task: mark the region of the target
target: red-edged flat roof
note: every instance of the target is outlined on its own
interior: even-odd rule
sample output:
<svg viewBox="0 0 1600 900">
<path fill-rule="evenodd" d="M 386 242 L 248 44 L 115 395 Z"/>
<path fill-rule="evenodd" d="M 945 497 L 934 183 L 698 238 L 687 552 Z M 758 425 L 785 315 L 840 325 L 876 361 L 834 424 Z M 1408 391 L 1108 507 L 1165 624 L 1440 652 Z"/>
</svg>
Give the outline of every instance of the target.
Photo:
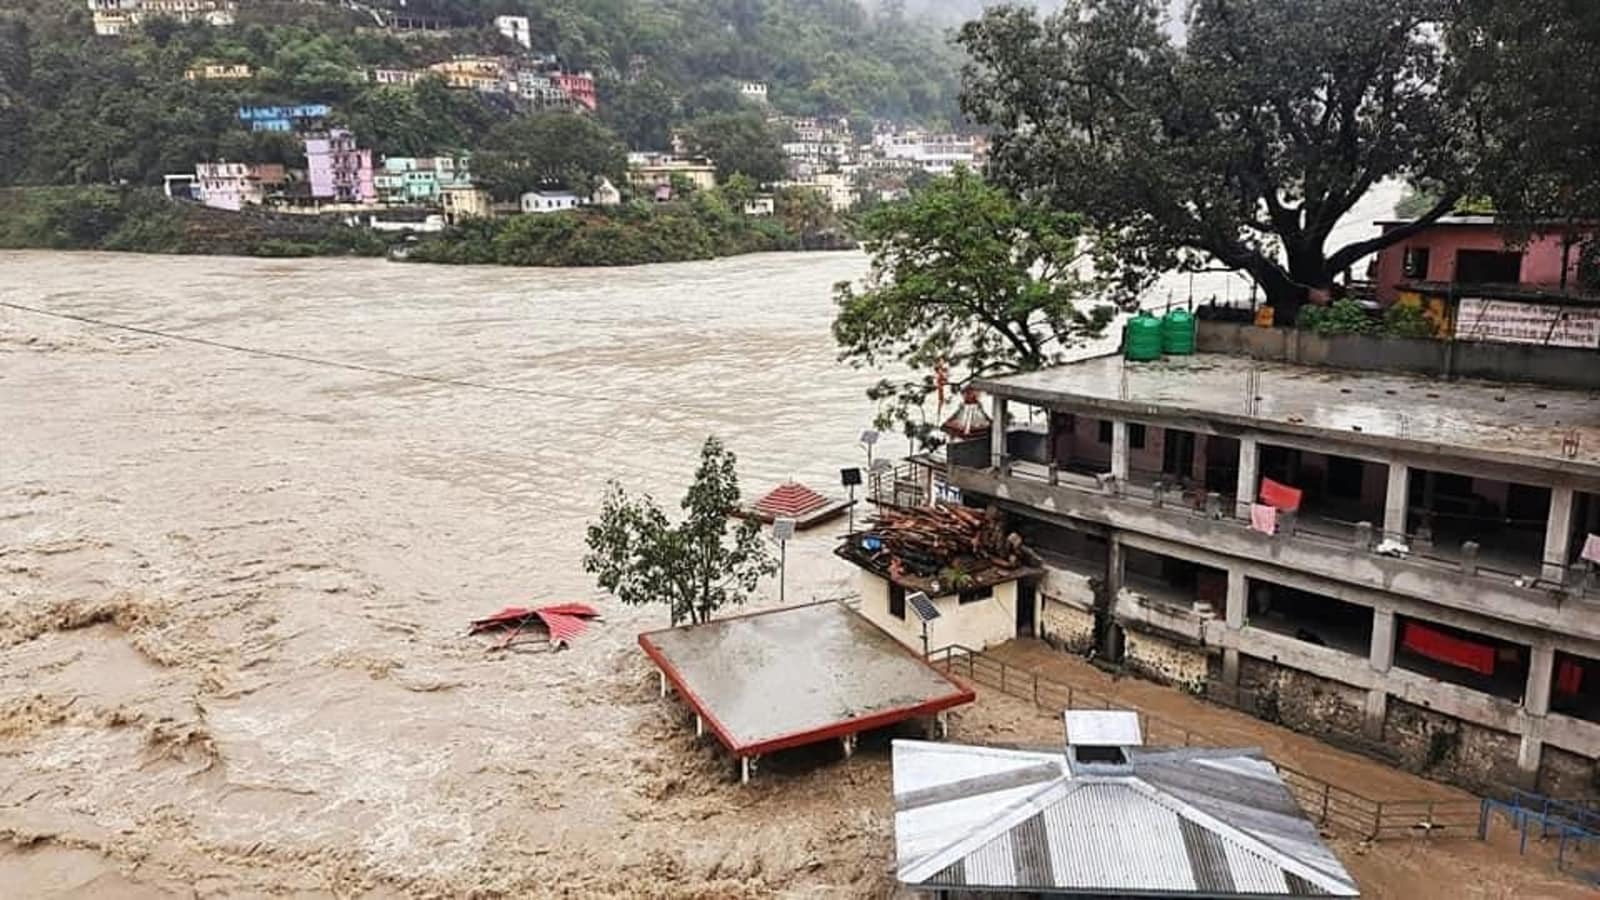
<svg viewBox="0 0 1600 900">
<path fill-rule="evenodd" d="M 973 690 L 933 667 L 881 629 L 841 603 L 829 602 L 733 617 L 704 624 L 641 634 L 639 644 L 723 744 L 739 758 L 767 753 L 879 728 L 974 701 Z"/>
</svg>

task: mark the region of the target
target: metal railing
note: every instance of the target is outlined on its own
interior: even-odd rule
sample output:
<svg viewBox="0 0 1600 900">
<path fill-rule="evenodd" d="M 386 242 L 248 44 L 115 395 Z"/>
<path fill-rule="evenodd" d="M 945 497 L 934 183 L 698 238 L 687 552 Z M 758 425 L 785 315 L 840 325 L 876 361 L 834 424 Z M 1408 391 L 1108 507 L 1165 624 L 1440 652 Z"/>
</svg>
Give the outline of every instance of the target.
<svg viewBox="0 0 1600 900">
<path fill-rule="evenodd" d="M 1406 836 L 1479 837 L 1482 803 L 1481 799 L 1432 799 L 1372 798 L 1272 760 L 1293 797 L 1310 821 L 1330 829 L 1373 840 Z M 970 682 L 995 688 L 1002 693 L 1053 710 L 1078 709 L 1126 709 L 1137 713 L 1145 739 L 1153 746 L 1223 746 L 1227 745 L 1174 721 L 1139 709 L 1136 705 L 1045 677 L 1026 667 L 1014 665 L 962 645 L 950 645 L 929 653 L 928 662 L 948 674 L 966 677 Z"/>
</svg>

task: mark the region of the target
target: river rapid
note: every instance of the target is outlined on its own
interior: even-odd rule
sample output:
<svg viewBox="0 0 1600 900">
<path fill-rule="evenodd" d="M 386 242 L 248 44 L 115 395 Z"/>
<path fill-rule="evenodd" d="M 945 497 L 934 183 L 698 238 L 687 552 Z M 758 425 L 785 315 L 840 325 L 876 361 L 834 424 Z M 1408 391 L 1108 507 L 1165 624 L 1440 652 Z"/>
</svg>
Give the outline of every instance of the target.
<svg viewBox="0 0 1600 900">
<path fill-rule="evenodd" d="M 675 506 L 707 434 L 718 434 L 737 454 L 747 497 L 794 477 L 826 491 L 865 457 L 856 439 L 873 412 L 863 392 L 874 376 L 839 364 L 829 331 L 832 284 L 865 271 L 860 254 L 775 255 L 637 269 L 562 271 L 404 266 L 361 260 L 270 261 L 84 254 L 0 253 L 0 300 L 255 348 L 527 391 L 477 390 L 319 366 L 0 310 L 0 778 L 0 836 L 58 851 L 23 855 L 0 839 L 0 875 L 165 892 L 210 877 L 216 890 L 513 890 L 565 884 L 604 893 L 645 884 L 770 888 L 761 865 L 782 885 L 830 843 L 824 832 L 727 818 L 726 838 L 703 845 L 681 827 L 730 806 L 722 762 L 681 739 L 682 723 L 660 704 L 633 640 L 640 630 L 665 625 L 663 610 L 624 608 L 600 594 L 581 568 L 583 532 L 611 478 Z M 469 619 L 515 602 L 593 601 L 606 620 L 566 653 L 491 655 L 462 633 Z M 848 593 L 854 572 L 831 556 L 830 528 L 790 544 L 785 588 L 789 602 Z M 719 797 L 704 810 L 681 795 Z"/>
</svg>

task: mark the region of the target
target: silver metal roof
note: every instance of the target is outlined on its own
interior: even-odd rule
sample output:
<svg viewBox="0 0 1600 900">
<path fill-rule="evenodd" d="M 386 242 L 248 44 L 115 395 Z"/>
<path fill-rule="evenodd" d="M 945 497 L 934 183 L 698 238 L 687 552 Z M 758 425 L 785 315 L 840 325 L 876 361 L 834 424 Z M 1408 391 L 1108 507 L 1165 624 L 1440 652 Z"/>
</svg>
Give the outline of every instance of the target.
<svg viewBox="0 0 1600 900">
<path fill-rule="evenodd" d="M 1064 754 L 898 740 L 892 745 L 898 878 L 904 884 L 918 888 L 1104 894 L 1160 892 L 1173 895 L 1261 897 L 1359 896 L 1357 885 L 1300 812 L 1272 766 L 1254 750 L 1130 750 L 1130 765 L 1116 774 L 1071 772 Z"/>
<path fill-rule="evenodd" d="M 1142 733 L 1137 712 L 1121 710 L 1065 710 L 1064 715 L 1067 743 L 1071 745 L 1096 746 L 1137 747 L 1143 744 Z"/>
</svg>

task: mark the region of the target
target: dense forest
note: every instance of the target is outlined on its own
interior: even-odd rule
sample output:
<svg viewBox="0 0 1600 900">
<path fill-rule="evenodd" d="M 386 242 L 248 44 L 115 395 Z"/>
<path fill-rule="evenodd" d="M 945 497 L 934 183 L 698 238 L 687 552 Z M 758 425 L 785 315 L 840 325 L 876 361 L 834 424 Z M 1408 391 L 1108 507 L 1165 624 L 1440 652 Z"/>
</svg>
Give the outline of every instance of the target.
<svg viewBox="0 0 1600 900">
<path fill-rule="evenodd" d="M 440 16 L 454 27 L 446 37 L 408 38 L 374 28 L 371 13 L 332 5 L 241 0 L 236 26 L 221 29 L 154 18 L 134 35 L 94 37 L 86 4 L 56 0 L 9 0 L 0 12 L 0 184 L 158 183 L 164 173 L 186 171 L 208 157 L 293 162 L 300 148 L 288 135 L 250 133 L 239 125 L 234 112 L 241 103 L 324 102 L 380 154 L 430 154 L 471 148 L 515 111 L 500 98 L 450 90 L 430 79 L 413 88 L 371 85 L 364 78 L 368 67 L 421 67 L 457 52 L 511 52 L 518 49 L 489 26 L 496 14 L 521 14 L 531 18 L 536 49 L 558 52 L 568 67 L 593 70 L 599 83 L 603 121 L 629 148 L 660 149 L 672 128 L 739 109 L 737 86 L 742 79 L 768 82 L 778 111 L 944 123 L 958 118 L 959 56 L 940 28 L 890 2 L 870 10 L 853 0 L 408 0 L 408 14 Z M 248 63 L 257 77 L 241 82 L 185 81 L 187 67 L 208 60 Z M 400 0 L 377 0 L 369 6 L 399 8 Z"/>
</svg>

